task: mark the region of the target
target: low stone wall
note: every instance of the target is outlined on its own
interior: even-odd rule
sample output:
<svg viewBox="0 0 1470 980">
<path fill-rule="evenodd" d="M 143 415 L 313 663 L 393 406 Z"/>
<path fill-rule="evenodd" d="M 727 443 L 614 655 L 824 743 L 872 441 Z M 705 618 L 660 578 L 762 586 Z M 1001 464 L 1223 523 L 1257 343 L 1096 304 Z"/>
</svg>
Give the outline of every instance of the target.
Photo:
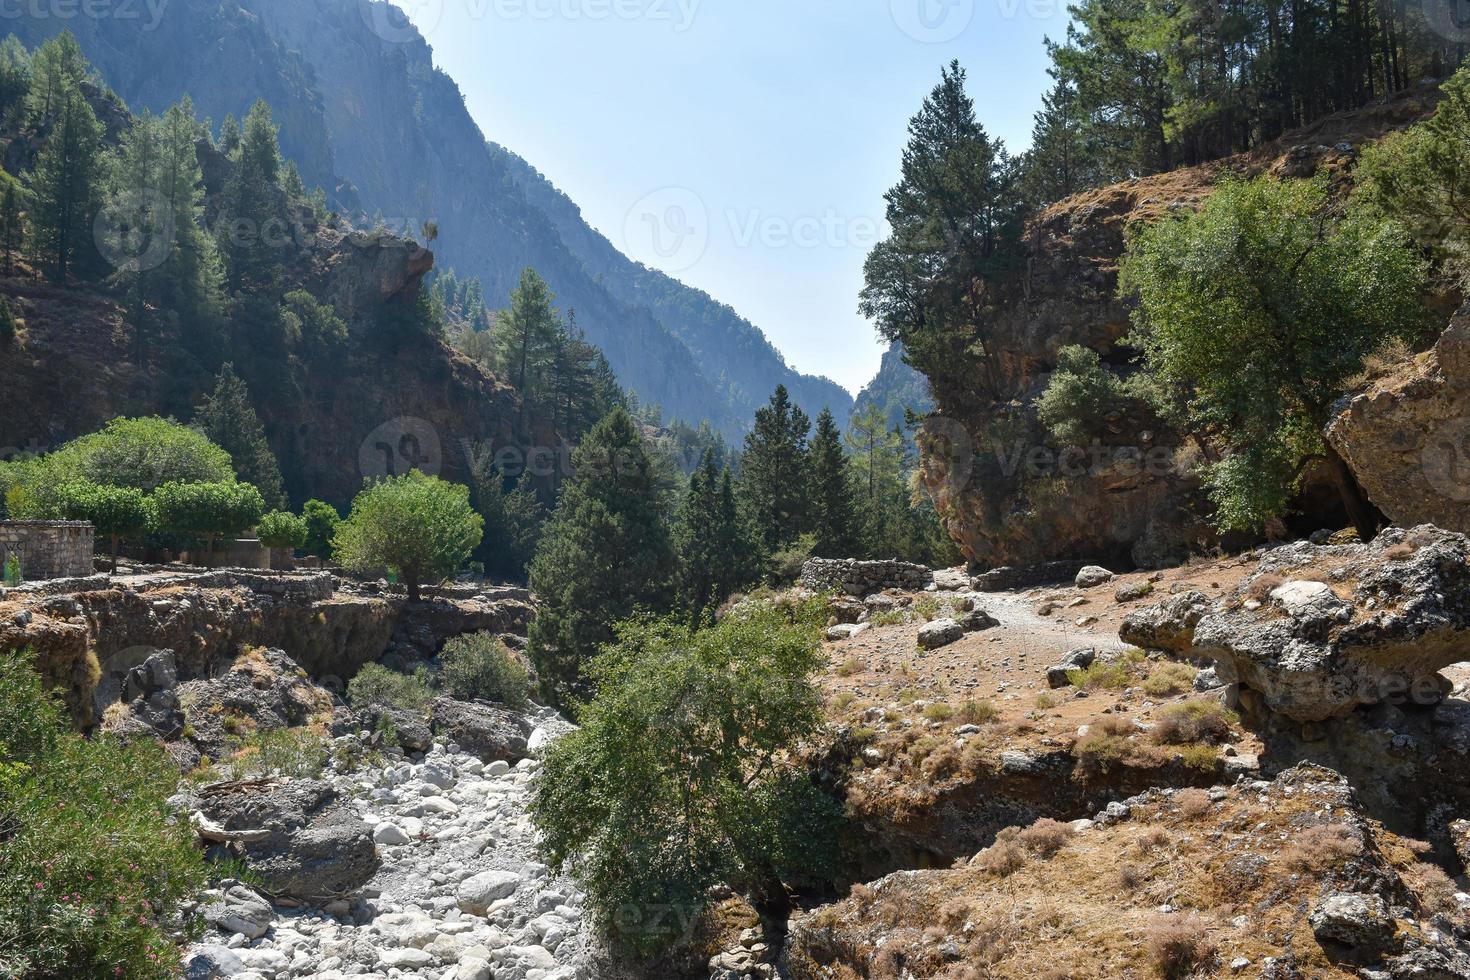
<svg viewBox="0 0 1470 980">
<path fill-rule="evenodd" d="M 933 572 L 925 566 L 893 560 L 864 561 L 851 559 L 826 559 L 814 558 L 805 562 L 798 584 L 805 588 L 818 592 L 838 591 L 859 597 L 891 588 L 915 591 L 926 590 L 933 581 Z"/>
<path fill-rule="evenodd" d="M 1035 565 L 1015 567 L 1003 566 L 975 576 L 973 582 L 974 590 L 981 592 L 994 592 L 1011 591 L 1032 588 L 1037 586 L 1070 583 L 1075 579 L 1077 574 L 1089 562 L 1075 561 L 1059 561 Z"/>
<path fill-rule="evenodd" d="M 82 577 L 91 574 L 94 545 L 94 529 L 90 523 L 65 521 L 2 521 L 0 525 L 0 563 L 6 562 L 12 554 L 19 557 L 23 579 L 29 581 Z"/>
</svg>

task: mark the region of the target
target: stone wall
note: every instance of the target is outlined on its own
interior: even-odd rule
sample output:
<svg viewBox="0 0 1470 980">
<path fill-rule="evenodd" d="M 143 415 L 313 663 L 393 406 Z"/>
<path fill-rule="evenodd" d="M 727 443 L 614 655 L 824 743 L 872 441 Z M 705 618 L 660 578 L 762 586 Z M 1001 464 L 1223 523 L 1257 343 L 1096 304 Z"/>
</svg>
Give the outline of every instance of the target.
<svg viewBox="0 0 1470 980">
<path fill-rule="evenodd" d="M 90 523 L 51 521 L 2 521 L 0 525 L 0 562 L 6 562 L 13 553 L 19 557 L 23 579 L 29 581 L 88 576 L 91 572 L 94 547 L 94 529 Z"/>
<path fill-rule="evenodd" d="M 798 583 L 803 587 L 815 591 L 838 591 L 857 596 L 861 596 L 891 588 L 913 591 L 925 590 L 933 581 L 933 572 L 925 566 L 893 560 L 864 561 L 851 559 L 828 559 L 812 558 L 805 563 Z"/>
</svg>

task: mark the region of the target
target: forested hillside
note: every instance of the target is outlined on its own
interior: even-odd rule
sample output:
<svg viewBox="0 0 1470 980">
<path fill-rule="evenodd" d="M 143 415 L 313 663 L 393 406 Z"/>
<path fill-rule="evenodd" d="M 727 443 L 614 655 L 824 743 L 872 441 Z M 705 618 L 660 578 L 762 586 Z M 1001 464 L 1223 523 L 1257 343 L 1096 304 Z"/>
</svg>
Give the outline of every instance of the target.
<svg viewBox="0 0 1470 980">
<path fill-rule="evenodd" d="M 411 29 L 388 43 L 372 29 L 383 10 L 363 0 L 332 0 L 308 5 L 288 0 L 178 1 L 166 7 L 151 31 L 117 19 L 80 19 L 71 26 L 106 82 L 132 107 L 159 111 L 189 92 L 203 118 L 240 117 L 258 97 L 268 100 L 281 127 L 282 150 L 299 164 L 306 187 L 324 187 L 329 202 L 369 225 L 379 220 L 398 233 L 418 234 L 425 221 L 437 223 L 436 251 L 443 266 L 480 280 L 491 309 L 502 306 L 528 266 L 538 270 L 593 343 L 607 355 L 621 383 L 672 418 L 709 422 L 729 438 L 738 439 L 750 424 L 754 409 L 781 382 L 813 416 L 826 406 L 845 419 L 852 400 L 838 385 L 791 371 L 757 329 L 706 295 L 628 261 L 581 219 L 574 205 L 525 162 L 485 139 L 452 79 L 433 66 L 431 49 Z M 31 47 L 61 26 L 54 20 L 21 20 L 12 26 Z"/>
</svg>

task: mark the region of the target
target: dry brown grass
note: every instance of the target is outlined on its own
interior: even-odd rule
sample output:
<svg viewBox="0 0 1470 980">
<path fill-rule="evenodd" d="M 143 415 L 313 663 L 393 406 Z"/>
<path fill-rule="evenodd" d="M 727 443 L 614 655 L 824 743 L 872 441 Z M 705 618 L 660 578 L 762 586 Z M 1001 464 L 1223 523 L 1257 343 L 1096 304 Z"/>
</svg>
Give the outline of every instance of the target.
<svg viewBox="0 0 1470 980">
<path fill-rule="evenodd" d="M 1417 862 L 1401 871 L 1401 877 L 1406 885 L 1417 895 L 1423 908 L 1429 913 L 1458 917 L 1459 905 L 1455 898 L 1458 889 L 1453 880 L 1438 866 L 1423 862 Z"/>
<path fill-rule="evenodd" d="M 1210 938 L 1206 921 L 1195 915 L 1160 916 L 1147 925 L 1145 940 L 1149 960 L 1157 975 L 1168 980 L 1185 977 L 1204 970 L 1213 964 L 1217 950 L 1215 942 Z"/>
<path fill-rule="evenodd" d="M 961 704 L 954 719 L 961 724 L 985 725 L 994 722 L 1000 715 L 999 709 L 991 702 L 987 700 L 970 700 Z"/>
<path fill-rule="evenodd" d="M 1217 701 L 1191 701 L 1169 706 L 1160 712 L 1151 735 L 1155 742 L 1162 745 L 1196 745 L 1200 743 L 1218 743 L 1226 740 L 1232 735 L 1235 719 L 1232 713 Z"/>
<path fill-rule="evenodd" d="M 1300 832 L 1286 849 L 1281 852 L 1280 860 L 1287 868 L 1301 872 L 1310 872 L 1324 869 L 1362 854 L 1362 842 L 1352 828 L 1342 824 L 1312 826 Z"/>
<path fill-rule="evenodd" d="M 1075 833 L 1070 825 L 1048 818 L 1042 818 L 1031 826 L 1020 832 L 1018 839 L 1023 846 L 1034 853 L 1049 858 L 1065 846 Z"/>
<path fill-rule="evenodd" d="M 1271 593 L 1286 582 L 1283 577 L 1274 573 L 1266 573 L 1256 577 L 1246 586 L 1241 595 L 1242 600 L 1255 600 L 1263 603 L 1268 600 Z"/>
<path fill-rule="evenodd" d="M 1195 788 L 1189 788 L 1177 792 L 1174 796 L 1174 800 L 1182 817 L 1191 820 L 1199 818 L 1210 812 L 1214 805 L 1209 792 Z"/>
<path fill-rule="evenodd" d="M 1018 828 L 1011 827 L 1001 831 L 992 845 L 974 857 L 972 865 L 987 874 L 997 877 L 1007 877 L 1015 873 L 1027 864 L 1027 853 L 1019 840 L 1020 832 Z"/>
<path fill-rule="evenodd" d="M 854 657 L 850 657 L 837 666 L 835 673 L 840 677 L 850 677 L 864 672 L 867 668 L 866 663 Z"/>
<path fill-rule="evenodd" d="M 1133 735 L 1139 731 L 1132 717 L 1123 715 L 1109 714 L 1100 716 L 1090 723 L 1090 731 L 1106 736 L 1123 737 Z"/>
<path fill-rule="evenodd" d="M 1154 826 L 1145 830 L 1136 838 L 1135 843 L 1139 851 L 1145 855 L 1162 849 L 1171 842 L 1170 832 L 1161 826 Z"/>
</svg>

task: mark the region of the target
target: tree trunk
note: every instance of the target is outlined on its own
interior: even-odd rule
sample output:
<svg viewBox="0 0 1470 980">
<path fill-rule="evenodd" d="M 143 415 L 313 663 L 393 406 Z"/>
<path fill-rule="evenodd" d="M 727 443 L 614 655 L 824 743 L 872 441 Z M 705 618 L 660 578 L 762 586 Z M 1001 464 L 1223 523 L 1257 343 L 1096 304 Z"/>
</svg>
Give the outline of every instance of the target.
<svg viewBox="0 0 1470 980">
<path fill-rule="evenodd" d="M 421 600 L 421 592 L 419 579 L 418 575 L 403 574 L 403 581 L 407 589 L 409 601 L 413 602 L 417 602 Z"/>
<path fill-rule="evenodd" d="M 111 535 L 111 567 L 110 574 L 116 575 L 118 567 L 119 537 L 116 535 Z"/>
<path fill-rule="evenodd" d="M 1369 500 L 1351 469 L 1332 445 L 1324 440 L 1326 457 L 1345 509 L 1361 540 L 1366 543 L 1373 539 L 1384 522 L 1383 516 L 1376 506 Z"/>
</svg>

